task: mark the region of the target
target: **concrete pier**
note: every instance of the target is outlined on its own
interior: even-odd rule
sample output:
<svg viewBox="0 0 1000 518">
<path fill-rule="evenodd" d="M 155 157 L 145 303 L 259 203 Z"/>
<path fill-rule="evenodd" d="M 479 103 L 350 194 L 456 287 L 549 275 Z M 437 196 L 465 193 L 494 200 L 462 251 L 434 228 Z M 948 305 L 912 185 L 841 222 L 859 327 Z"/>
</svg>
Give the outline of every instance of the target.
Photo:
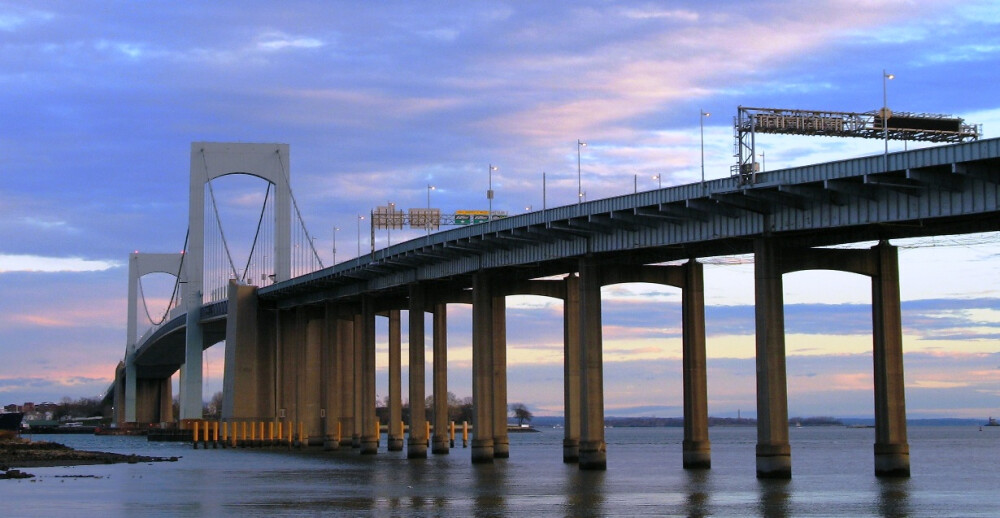
<svg viewBox="0 0 1000 518">
<path fill-rule="evenodd" d="M 707 377 L 705 335 L 703 266 L 692 258 L 683 266 L 684 278 L 682 289 L 682 346 L 684 414 L 683 467 L 687 469 L 707 469 L 711 467 L 711 449 L 708 434 L 707 389 Z"/>
<path fill-rule="evenodd" d="M 434 303 L 432 320 L 433 374 L 433 392 L 434 426 L 432 445 L 432 453 L 437 454 L 448 454 L 450 447 L 450 437 L 448 431 L 449 420 L 447 370 L 447 306 L 444 302 Z"/>
<path fill-rule="evenodd" d="M 491 463 L 494 459 L 494 416 L 493 407 L 494 355 L 492 349 L 493 329 L 493 309 L 492 282 L 488 274 L 480 272 L 473 275 L 473 324 L 472 336 L 473 378 L 472 382 L 474 407 L 473 419 L 473 437 L 471 443 L 471 458 L 473 463 Z"/>
<path fill-rule="evenodd" d="M 388 311 L 388 342 L 389 362 L 388 377 L 389 393 L 388 408 L 389 420 L 387 424 L 387 451 L 402 451 L 404 443 L 402 425 L 401 370 L 401 315 L 399 310 L 394 309 Z"/>
<path fill-rule="evenodd" d="M 378 421 L 375 411 L 376 397 L 375 383 L 376 365 L 375 326 L 375 315 L 374 302 L 371 296 L 363 295 L 361 299 L 361 361 L 360 376 L 361 386 L 359 403 L 361 420 L 360 440 L 360 454 L 377 454 L 380 436 L 376 433 Z"/>
<path fill-rule="evenodd" d="M 759 238 L 754 241 L 755 271 L 756 340 L 758 439 L 756 447 L 756 469 L 758 478 L 791 478 L 791 462 L 788 432 L 787 397 L 782 270 L 777 245 L 772 239 Z"/>
<path fill-rule="evenodd" d="M 897 250 L 883 240 L 875 248 L 877 273 L 872 282 L 874 390 L 875 396 L 876 437 L 874 447 L 875 475 L 910 477 L 910 463 L 907 436 L 903 371 L 903 358 Z"/>
<path fill-rule="evenodd" d="M 410 410 L 409 435 L 407 443 L 407 458 L 427 458 L 427 450 L 425 398 L 425 315 L 426 302 L 425 287 L 417 282 L 409 286 L 408 332 L 409 336 L 409 392 Z"/>
<path fill-rule="evenodd" d="M 599 265 L 593 258 L 587 257 L 579 260 L 579 321 L 581 344 L 581 394 L 580 413 L 581 429 L 579 449 L 579 468 L 587 470 L 606 470 L 606 446 L 604 436 L 603 361 L 602 342 L 601 295 L 601 278 Z"/>
<path fill-rule="evenodd" d="M 580 332 L 579 277 L 574 273 L 568 275 L 565 279 L 565 293 L 563 313 L 564 345 L 564 418 L 563 463 L 577 463 L 579 459 L 580 427 L 580 410 L 581 398 L 580 389 L 581 383 Z"/>
<path fill-rule="evenodd" d="M 333 302 L 326 302 L 323 306 L 323 329 L 321 354 L 322 374 L 321 382 L 322 404 L 321 413 L 324 451 L 337 450 L 340 446 L 340 437 L 338 431 L 340 427 L 340 377 L 338 360 L 342 344 L 338 341 L 340 321 L 337 314 L 338 307 Z"/>
<path fill-rule="evenodd" d="M 351 447 L 355 424 L 355 399 L 354 395 L 355 381 L 354 369 L 355 347 L 355 335 L 354 314 L 342 316 L 338 324 L 337 340 L 338 344 L 338 362 L 337 366 L 340 377 L 339 383 L 340 411 L 340 446 L 345 447 Z"/>
<path fill-rule="evenodd" d="M 506 306 L 505 295 L 497 284 L 497 279 L 494 277 L 492 289 L 492 334 L 491 347 L 493 354 L 493 430 L 494 458 L 509 458 L 509 440 L 507 430 L 507 418 L 508 414 L 507 395 L 506 328 Z"/>
</svg>

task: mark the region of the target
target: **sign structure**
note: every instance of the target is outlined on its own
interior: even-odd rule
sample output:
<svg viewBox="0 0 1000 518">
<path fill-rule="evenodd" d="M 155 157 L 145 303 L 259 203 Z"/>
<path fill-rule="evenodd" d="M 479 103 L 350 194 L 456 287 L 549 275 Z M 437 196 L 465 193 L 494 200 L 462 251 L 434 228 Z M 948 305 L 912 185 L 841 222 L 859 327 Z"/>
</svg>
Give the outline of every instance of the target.
<svg viewBox="0 0 1000 518">
<path fill-rule="evenodd" d="M 482 210 L 457 210 L 454 215 L 454 225 L 464 225 L 484 223 L 490 220 L 490 212 Z M 508 215 L 506 211 L 492 211 L 492 219 L 495 220 L 506 218 Z"/>
<path fill-rule="evenodd" d="M 415 229 L 425 229 L 436 230 L 440 228 L 441 222 L 441 213 L 440 209 L 436 208 L 429 209 L 425 208 L 411 208 L 409 211 L 409 220 L 410 228 Z"/>
<path fill-rule="evenodd" d="M 372 226 L 376 229 L 395 229 L 402 230 L 406 219 L 404 211 L 396 209 L 394 203 L 387 206 L 378 206 L 372 213 Z"/>
<path fill-rule="evenodd" d="M 423 229 L 438 230 L 443 225 L 469 225 L 489 222 L 490 218 L 490 212 L 486 210 L 459 210 L 452 214 L 443 214 L 439 208 L 411 208 L 406 211 L 396 209 L 393 203 L 386 206 L 379 206 L 371 212 L 371 222 L 372 230 L 402 230 L 407 224 L 412 229 Z M 497 220 L 507 218 L 509 214 L 505 211 L 492 211 L 492 219 Z"/>
</svg>

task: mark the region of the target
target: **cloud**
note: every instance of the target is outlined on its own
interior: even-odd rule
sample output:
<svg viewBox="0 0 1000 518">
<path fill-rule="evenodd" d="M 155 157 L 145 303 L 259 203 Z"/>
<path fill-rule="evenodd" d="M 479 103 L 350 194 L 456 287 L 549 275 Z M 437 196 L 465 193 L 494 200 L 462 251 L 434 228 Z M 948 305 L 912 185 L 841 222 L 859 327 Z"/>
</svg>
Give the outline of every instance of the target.
<svg viewBox="0 0 1000 518">
<path fill-rule="evenodd" d="M 0 273 L 21 272 L 86 272 L 101 271 L 120 267 L 123 263 L 117 261 L 99 260 L 91 260 L 75 257 L 66 258 L 54 257 L 47 257 L 28 255 L 0 254 Z"/>
<path fill-rule="evenodd" d="M 290 49 L 311 49 L 323 47 L 326 43 L 321 40 L 313 37 L 293 36 L 279 32 L 269 32 L 259 36 L 256 46 L 258 50 L 271 51 L 276 51 Z"/>
</svg>

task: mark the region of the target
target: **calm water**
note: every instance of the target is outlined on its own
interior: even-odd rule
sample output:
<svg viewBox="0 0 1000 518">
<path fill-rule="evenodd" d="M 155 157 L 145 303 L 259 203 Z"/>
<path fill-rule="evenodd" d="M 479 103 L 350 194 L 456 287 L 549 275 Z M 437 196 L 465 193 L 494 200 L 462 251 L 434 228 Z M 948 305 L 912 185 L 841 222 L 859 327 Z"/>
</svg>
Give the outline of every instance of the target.
<svg viewBox="0 0 1000 518">
<path fill-rule="evenodd" d="M 148 443 L 140 437 L 47 436 L 80 449 L 184 457 L 175 463 L 27 469 L 37 477 L 26 481 L 0 481 L 0 501 L 9 516 L 314 516 L 319 515 L 384 516 L 662 516 L 1000 516 L 1000 429 L 969 427 L 910 427 L 912 478 L 901 480 L 880 480 L 873 475 L 873 429 L 792 428 L 793 479 L 786 482 L 755 479 L 755 428 L 711 428 L 713 469 L 706 471 L 686 471 L 681 468 L 681 429 L 608 428 L 608 471 L 587 473 L 561 462 L 562 429 L 543 429 L 543 433 L 510 435 L 512 458 L 474 467 L 461 443 L 450 455 L 430 455 L 427 460 L 409 461 L 402 452 L 381 451 L 376 457 L 362 457 L 353 451 L 323 453 L 280 450 L 194 450 L 177 443 Z"/>
</svg>

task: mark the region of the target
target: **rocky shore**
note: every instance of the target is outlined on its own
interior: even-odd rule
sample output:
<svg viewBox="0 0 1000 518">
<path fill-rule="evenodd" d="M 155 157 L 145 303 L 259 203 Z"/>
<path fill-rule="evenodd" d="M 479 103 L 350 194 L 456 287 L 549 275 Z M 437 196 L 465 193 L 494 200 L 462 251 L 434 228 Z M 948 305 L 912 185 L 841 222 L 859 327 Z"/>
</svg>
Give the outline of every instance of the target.
<svg viewBox="0 0 1000 518">
<path fill-rule="evenodd" d="M 0 479 L 16 479 L 34 476 L 14 468 L 68 466 L 96 464 L 135 463 L 177 461 L 179 457 L 156 457 L 76 450 L 58 443 L 42 441 L 31 441 L 19 438 L 0 440 Z"/>
</svg>

